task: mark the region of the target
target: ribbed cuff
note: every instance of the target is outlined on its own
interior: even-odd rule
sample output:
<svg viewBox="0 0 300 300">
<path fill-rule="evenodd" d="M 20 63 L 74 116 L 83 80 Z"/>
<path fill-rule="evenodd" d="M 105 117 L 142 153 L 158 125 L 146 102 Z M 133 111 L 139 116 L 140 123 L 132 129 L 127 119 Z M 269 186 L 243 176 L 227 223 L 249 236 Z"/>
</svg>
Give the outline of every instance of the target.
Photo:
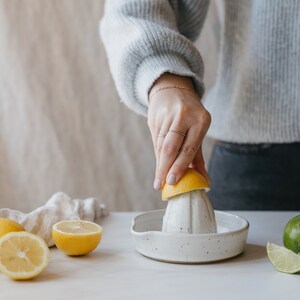
<svg viewBox="0 0 300 300">
<path fill-rule="evenodd" d="M 156 80 L 163 74 L 167 72 L 178 75 L 182 76 L 191 77 L 194 83 L 194 87 L 200 98 L 202 98 L 204 91 L 204 86 L 202 78 L 191 70 L 192 69 L 185 60 L 177 55 L 166 53 L 145 58 L 139 66 L 137 70 L 136 75 L 134 80 L 135 84 L 134 89 L 134 97 L 140 101 L 143 105 L 143 106 L 148 108 L 148 95 L 151 88 Z M 145 116 L 147 113 L 147 109 L 144 112 Z"/>
</svg>

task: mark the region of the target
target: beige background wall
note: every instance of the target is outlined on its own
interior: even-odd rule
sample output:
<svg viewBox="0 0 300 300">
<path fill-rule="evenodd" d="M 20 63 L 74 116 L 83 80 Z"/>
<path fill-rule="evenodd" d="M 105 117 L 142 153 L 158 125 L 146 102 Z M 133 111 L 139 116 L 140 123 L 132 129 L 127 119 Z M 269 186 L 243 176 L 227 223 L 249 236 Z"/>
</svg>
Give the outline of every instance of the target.
<svg viewBox="0 0 300 300">
<path fill-rule="evenodd" d="M 108 68 L 105 53 L 98 34 L 98 24 L 102 14 L 104 1 L 98 0 L 0 0 L 0 207 L 7 207 L 24 211 L 29 211 L 44 203 L 55 191 L 63 191 L 74 197 L 82 197 L 95 196 L 112 210 L 149 210 L 165 206 L 160 200 L 160 194 L 152 189 L 155 164 L 150 135 L 144 118 L 136 115 L 119 102 Z M 209 86 L 214 78 L 216 63 L 216 44 L 212 31 L 217 30 L 216 24 L 207 25 L 202 38 L 197 44 L 202 46 L 207 68 L 207 81 Z M 206 157 L 210 148 L 206 146 Z M 212 15 L 216 14 L 213 6 Z"/>
</svg>

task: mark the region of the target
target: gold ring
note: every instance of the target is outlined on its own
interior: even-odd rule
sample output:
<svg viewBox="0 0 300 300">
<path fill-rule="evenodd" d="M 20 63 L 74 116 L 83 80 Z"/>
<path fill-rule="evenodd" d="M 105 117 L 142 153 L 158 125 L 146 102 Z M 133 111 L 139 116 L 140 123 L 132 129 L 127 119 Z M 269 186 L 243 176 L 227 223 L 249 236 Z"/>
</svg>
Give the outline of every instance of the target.
<svg viewBox="0 0 300 300">
<path fill-rule="evenodd" d="M 184 137 L 187 135 L 183 132 L 178 130 L 169 130 L 169 132 L 171 132 L 179 134 Z"/>
</svg>

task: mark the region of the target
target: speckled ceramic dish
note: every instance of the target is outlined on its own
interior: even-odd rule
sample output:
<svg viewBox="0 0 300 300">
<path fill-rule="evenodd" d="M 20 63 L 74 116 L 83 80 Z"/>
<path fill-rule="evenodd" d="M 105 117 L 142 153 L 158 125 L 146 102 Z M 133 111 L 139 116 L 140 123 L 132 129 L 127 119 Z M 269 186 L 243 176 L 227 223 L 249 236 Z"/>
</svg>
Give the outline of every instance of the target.
<svg viewBox="0 0 300 300">
<path fill-rule="evenodd" d="M 136 248 L 138 252 L 147 257 L 157 260 L 176 263 L 204 263 L 224 260 L 236 256 L 241 253 L 244 249 L 247 237 L 249 226 L 248 221 L 236 215 L 219 211 L 215 211 L 217 227 L 217 233 L 209 234 L 196 234 L 174 233 L 161 232 L 163 216 L 166 210 L 158 210 L 141 214 L 135 217 L 132 222 L 131 232 L 134 238 Z"/>
</svg>

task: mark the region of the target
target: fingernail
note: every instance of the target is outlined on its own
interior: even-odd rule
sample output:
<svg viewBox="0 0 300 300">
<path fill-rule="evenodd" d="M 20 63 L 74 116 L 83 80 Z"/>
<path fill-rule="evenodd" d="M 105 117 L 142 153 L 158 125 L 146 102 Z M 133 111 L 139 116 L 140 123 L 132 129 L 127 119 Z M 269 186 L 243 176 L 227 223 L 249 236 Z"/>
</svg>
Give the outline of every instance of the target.
<svg viewBox="0 0 300 300">
<path fill-rule="evenodd" d="M 162 183 L 160 179 L 159 178 L 155 178 L 153 186 L 155 190 L 159 190 L 161 187 Z"/>
<path fill-rule="evenodd" d="M 167 183 L 170 185 L 174 185 L 176 182 L 176 176 L 174 174 L 170 174 L 167 178 Z"/>
</svg>

